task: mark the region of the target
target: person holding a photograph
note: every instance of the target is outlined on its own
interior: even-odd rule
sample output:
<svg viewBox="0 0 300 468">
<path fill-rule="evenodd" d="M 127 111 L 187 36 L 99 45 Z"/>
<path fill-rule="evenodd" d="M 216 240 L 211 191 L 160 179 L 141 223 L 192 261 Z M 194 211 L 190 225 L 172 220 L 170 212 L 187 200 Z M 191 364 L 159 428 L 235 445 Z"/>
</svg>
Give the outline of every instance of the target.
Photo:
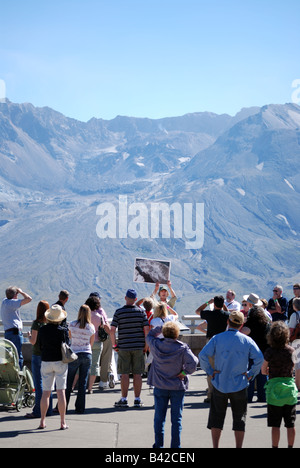
<svg viewBox="0 0 300 468">
<path fill-rule="evenodd" d="M 167 284 L 169 290 L 164 286 L 160 286 L 159 282 L 155 283 L 155 288 L 152 294 L 151 293 L 151 297 L 155 300 L 156 293 L 157 295 L 158 293 L 159 301 L 159 302 L 163 302 L 165 303 L 172 308 L 174 308 L 177 298 L 176 294 L 172 287 L 170 279 L 169 281 L 168 279 Z M 171 296 L 168 300 L 169 295 L 169 291 Z"/>
</svg>

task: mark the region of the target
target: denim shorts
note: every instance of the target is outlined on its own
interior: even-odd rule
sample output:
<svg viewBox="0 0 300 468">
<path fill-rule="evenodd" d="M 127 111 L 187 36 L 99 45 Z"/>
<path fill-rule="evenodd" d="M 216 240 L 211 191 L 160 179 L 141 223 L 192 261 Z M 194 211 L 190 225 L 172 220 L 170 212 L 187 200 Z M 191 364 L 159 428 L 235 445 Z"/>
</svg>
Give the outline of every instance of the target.
<svg viewBox="0 0 300 468">
<path fill-rule="evenodd" d="M 142 349 L 134 350 L 125 350 L 119 349 L 118 356 L 118 366 L 117 370 L 118 374 L 143 374 L 145 370 L 145 359 L 144 354 Z"/>
</svg>

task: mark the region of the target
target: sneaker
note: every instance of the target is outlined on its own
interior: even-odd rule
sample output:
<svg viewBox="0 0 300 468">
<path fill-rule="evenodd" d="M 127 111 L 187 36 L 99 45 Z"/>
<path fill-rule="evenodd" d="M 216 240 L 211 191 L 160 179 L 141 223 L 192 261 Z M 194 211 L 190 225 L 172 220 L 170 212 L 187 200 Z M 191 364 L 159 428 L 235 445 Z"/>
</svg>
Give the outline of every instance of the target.
<svg viewBox="0 0 300 468">
<path fill-rule="evenodd" d="M 121 407 L 125 408 L 129 407 L 128 402 L 127 400 L 121 398 L 118 402 L 115 402 L 114 406 L 117 407 Z"/>
<path fill-rule="evenodd" d="M 108 384 L 105 382 L 100 381 L 99 385 L 99 389 L 100 391 L 104 391 L 105 388 L 108 388 Z"/>
<path fill-rule="evenodd" d="M 134 407 L 143 407 L 144 405 L 142 401 L 138 398 L 137 397 L 134 401 Z"/>
<path fill-rule="evenodd" d="M 109 388 L 114 388 L 115 386 L 115 381 L 114 376 L 115 375 L 111 374 L 109 376 Z"/>
</svg>

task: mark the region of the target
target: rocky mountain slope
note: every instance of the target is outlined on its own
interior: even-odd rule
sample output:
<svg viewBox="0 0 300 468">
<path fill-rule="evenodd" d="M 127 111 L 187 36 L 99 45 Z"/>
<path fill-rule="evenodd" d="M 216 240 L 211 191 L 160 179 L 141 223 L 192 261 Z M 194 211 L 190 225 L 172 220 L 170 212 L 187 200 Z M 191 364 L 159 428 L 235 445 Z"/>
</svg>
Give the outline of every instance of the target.
<svg viewBox="0 0 300 468">
<path fill-rule="evenodd" d="M 105 308 L 110 315 L 122 303 L 126 289 L 135 285 L 140 296 L 152 293 L 152 285 L 133 284 L 133 266 L 135 257 L 171 260 L 171 282 L 178 295 L 177 309 L 180 314 L 193 313 L 196 307 L 216 293 L 224 295 L 228 287 L 236 289 L 239 300 L 244 293 L 256 292 L 262 296 L 271 297 L 273 284 L 282 283 L 287 297 L 292 297 L 291 284 L 299 278 L 300 187 L 299 176 L 300 137 L 300 107 L 294 104 L 270 105 L 260 108 L 244 109 L 235 116 L 200 113 L 156 120 L 125 117 L 119 116 L 110 121 L 93 119 L 85 123 L 68 118 L 49 108 L 36 108 L 29 104 L 15 104 L 7 101 L 0 104 L 0 286 L 3 293 L 7 285 L 16 283 L 33 295 L 35 302 L 24 311 L 32 318 L 37 301 L 42 298 L 54 301 L 60 289 L 65 288 L 71 291 L 69 311 L 72 317 L 91 290 L 100 290 Z M 100 219 L 98 206 L 115 207 L 116 223 L 120 220 L 120 200 L 127 200 L 127 235 L 122 237 L 117 230 L 115 238 L 99 238 L 96 229 Z M 151 229 L 151 207 L 158 207 L 160 202 L 171 208 L 173 203 L 177 204 L 176 223 L 171 216 L 169 237 L 164 238 L 162 233 L 155 237 Z M 204 209 L 203 247 L 194 249 L 186 248 L 187 234 L 196 229 L 196 203 Z M 185 204 L 193 209 L 190 218 L 184 209 Z M 174 233 L 175 223 L 181 230 L 181 236 Z M 193 220 L 189 230 L 185 223 Z"/>
</svg>

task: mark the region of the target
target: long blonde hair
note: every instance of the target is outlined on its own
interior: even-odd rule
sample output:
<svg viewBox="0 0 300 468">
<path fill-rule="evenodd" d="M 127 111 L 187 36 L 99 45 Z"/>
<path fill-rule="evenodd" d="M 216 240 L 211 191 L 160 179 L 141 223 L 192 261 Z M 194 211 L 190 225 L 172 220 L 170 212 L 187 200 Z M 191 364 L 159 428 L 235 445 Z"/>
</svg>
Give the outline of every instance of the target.
<svg viewBox="0 0 300 468">
<path fill-rule="evenodd" d="M 84 329 L 85 328 L 87 323 L 91 323 L 91 311 L 89 306 L 85 304 L 81 306 L 79 310 L 77 319 L 77 323 L 79 323 L 79 327 L 80 329 Z"/>
<path fill-rule="evenodd" d="M 161 302 L 157 304 L 154 310 L 153 318 L 158 318 L 165 319 L 168 315 L 168 311 L 166 303 L 163 303 Z"/>
</svg>

